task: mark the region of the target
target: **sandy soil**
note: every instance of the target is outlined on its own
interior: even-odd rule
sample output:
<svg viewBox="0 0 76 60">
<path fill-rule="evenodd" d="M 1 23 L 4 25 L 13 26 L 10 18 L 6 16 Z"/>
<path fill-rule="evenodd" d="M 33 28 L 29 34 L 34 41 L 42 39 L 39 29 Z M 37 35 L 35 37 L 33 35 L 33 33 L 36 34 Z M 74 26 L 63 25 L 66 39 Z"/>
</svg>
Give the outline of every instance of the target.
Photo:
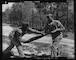
<svg viewBox="0 0 76 60">
<path fill-rule="evenodd" d="M 25 43 L 22 43 L 23 46 L 23 49 L 24 49 L 24 53 L 27 53 L 28 54 L 42 55 L 43 54 L 49 55 L 51 52 L 50 52 L 50 47 L 52 43 L 51 42 L 52 42 L 52 40 L 51 37 L 48 35 L 48 36 L 45 36 L 37 40 L 30 43 L 25 44 Z M 63 38 L 62 41 L 60 42 L 60 49 L 63 49 L 63 51 L 65 54 L 62 54 L 62 56 L 65 56 L 66 57 L 68 56 L 69 58 L 71 57 L 74 58 L 74 40 L 70 38 Z M 3 35 L 3 50 L 5 50 L 8 46 L 7 44 L 10 44 L 10 40 L 8 38 L 9 33 L 12 31 L 12 28 L 8 26 L 1 27 L 3 28 L 3 31 L 2 32 L 3 34 L 2 35 Z M 22 38 L 25 41 L 31 38 L 37 36 L 36 34 L 27 34 L 23 36 Z M 15 47 L 10 51 L 13 52 L 13 54 L 18 56 L 18 53 L 16 47 Z M 7 28 L 9 28 L 8 30 Z M 71 36 L 72 34 L 70 34 Z M 8 43 L 6 44 L 6 43 Z M 72 37 L 73 38 L 73 37 Z"/>
</svg>

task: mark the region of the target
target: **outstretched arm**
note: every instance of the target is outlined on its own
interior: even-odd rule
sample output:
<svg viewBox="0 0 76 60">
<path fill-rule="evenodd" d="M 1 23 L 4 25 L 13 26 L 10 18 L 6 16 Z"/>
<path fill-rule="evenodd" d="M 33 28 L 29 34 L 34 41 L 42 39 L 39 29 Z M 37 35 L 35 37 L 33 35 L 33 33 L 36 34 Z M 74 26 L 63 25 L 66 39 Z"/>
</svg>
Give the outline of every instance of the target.
<svg viewBox="0 0 76 60">
<path fill-rule="evenodd" d="M 34 29 L 30 28 L 28 28 L 28 30 L 35 33 L 44 34 L 44 33 Z"/>
</svg>

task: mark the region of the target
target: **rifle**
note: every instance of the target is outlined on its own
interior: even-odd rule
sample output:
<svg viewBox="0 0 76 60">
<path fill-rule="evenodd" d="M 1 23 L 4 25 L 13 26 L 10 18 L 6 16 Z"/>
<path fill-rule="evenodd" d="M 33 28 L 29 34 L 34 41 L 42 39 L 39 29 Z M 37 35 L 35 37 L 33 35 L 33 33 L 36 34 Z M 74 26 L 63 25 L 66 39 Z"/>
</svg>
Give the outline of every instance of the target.
<svg viewBox="0 0 76 60">
<path fill-rule="evenodd" d="M 37 36 L 32 38 L 25 42 L 22 43 L 28 43 L 36 40 L 48 34 L 43 35 L 42 33 L 40 36 Z"/>
</svg>

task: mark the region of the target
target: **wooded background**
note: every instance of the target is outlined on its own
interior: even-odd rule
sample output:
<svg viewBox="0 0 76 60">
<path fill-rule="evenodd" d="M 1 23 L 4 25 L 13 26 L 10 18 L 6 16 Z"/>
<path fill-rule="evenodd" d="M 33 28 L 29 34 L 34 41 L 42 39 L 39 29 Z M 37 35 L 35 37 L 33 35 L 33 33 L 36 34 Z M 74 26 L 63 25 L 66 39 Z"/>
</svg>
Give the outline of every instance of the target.
<svg viewBox="0 0 76 60">
<path fill-rule="evenodd" d="M 20 22 L 25 22 L 29 23 L 29 26 L 36 29 L 41 30 L 43 29 L 47 22 L 46 14 L 50 13 L 53 14 L 53 19 L 57 19 L 57 20 L 61 21 L 61 23 L 65 26 L 66 30 L 64 31 L 74 31 L 74 1 L 72 0 L 67 0 L 67 2 L 49 2 L 51 3 L 46 2 L 42 2 L 42 3 L 39 1 L 23 1 L 25 2 L 14 3 L 11 9 L 7 8 L 5 12 L 2 12 L 2 22 L 5 23 L 16 25 L 18 25 L 22 23 Z"/>
</svg>

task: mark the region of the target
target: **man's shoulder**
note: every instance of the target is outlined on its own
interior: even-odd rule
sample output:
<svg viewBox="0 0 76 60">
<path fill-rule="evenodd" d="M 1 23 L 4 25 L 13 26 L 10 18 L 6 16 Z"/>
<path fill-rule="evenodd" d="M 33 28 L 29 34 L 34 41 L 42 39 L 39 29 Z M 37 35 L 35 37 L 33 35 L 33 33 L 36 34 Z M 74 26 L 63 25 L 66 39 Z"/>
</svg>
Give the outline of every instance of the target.
<svg viewBox="0 0 76 60">
<path fill-rule="evenodd" d="M 10 32 L 9 37 L 10 39 L 13 35 L 14 37 L 15 32 L 14 30 Z"/>
<path fill-rule="evenodd" d="M 15 34 L 16 31 L 17 33 L 17 30 L 13 30 L 10 32 L 10 36 L 11 34 Z"/>
</svg>

